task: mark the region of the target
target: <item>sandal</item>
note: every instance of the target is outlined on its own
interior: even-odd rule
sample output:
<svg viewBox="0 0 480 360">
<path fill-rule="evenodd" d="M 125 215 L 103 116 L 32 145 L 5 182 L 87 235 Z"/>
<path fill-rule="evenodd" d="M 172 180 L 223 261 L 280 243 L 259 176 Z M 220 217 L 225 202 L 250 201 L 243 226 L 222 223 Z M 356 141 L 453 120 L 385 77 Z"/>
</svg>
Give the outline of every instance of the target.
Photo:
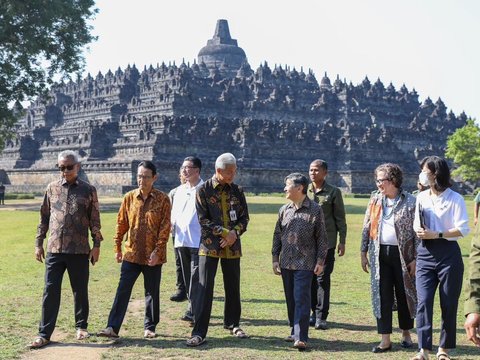
<svg viewBox="0 0 480 360">
<path fill-rule="evenodd" d="M 38 349 L 43 347 L 50 343 L 50 340 L 46 339 L 42 337 L 38 337 L 34 339 L 34 341 L 29 345 L 30 349 Z"/>
<path fill-rule="evenodd" d="M 449 360 L 451 359 L 447 353 L 442 351 L 440 353 L 439 351 L 436 355 L 437 360 Z"/>
<path fill-rule="evenodd" d="M 84 340 L 91 336 L 90 335 L 86 329 L 77 329 L 76 332 L 76 339 L 79 340 Z"/>
<path fill-rule="evenodd" d="M 409 360 L 428 360 L 429 358 L 427 354 L 420 352 L 418 352 L 414 357 Z"/>
<path fill-rule="evenodd" d="M 157 336 L 155 332 L 147 329 L 147 330 L 144 331 L 144 338 L 147 339 L 152 339 L 156 337 Z"/>
<path fill-rule="evenodd" d="M 293 347 L 299 349 L 297 350 L 302 351 L 306 349 L 307 345 L 307 343 L 303 341 L 299 340 L 296 340 L 294 343 Z"/>
<path fill-rule="evenodd" d="M 200 336 L 199 335 L 195 335 L 186 341 L 186 345 L 190 347 L 196 347 L 202 345 L 206 340 Z"/>
<path fill-rule="evenodd" d="M 238 327 L 234 327 L 231 331 L 231 334 L 238 338 L 245 339 L 249 337 L 242 329 Z"/>
</svg>

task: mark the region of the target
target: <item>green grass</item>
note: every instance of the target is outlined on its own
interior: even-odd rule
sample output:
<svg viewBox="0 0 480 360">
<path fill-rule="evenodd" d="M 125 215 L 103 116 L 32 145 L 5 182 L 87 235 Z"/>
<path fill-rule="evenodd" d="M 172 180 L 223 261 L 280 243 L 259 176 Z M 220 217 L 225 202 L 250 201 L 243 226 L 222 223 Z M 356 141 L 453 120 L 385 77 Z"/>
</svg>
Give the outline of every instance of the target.
<svg viewBox="0 0 480 360">
<path fill-rule="evenodd" d="M 248 341 L 231 337 L 222 327 L 223 305 L 223 291 L 221 270 L 218 271 L 215 297 L 207 344 L 199 349 L 186 348 L 185 341 L 191 330 L 185 322 L 179 320 L 186 307 L 186 303 L 173 303 L 168 299 L 174 290 L 175 277 L 172 244 L 168 245 L 169 253 L 168 262 L 163 269 L 161 288 L 161 320 L 157 330 L 159 337 L 151 342 L 143 339 L 143 286 L 141 277 L 135 286 L 131 307 L 121 331 L 121 339 L 113 344 L 94 336 L 88 341 L 91 346 L 108 347 L 101 357 L 107 359 L 201 358 L 216 359 L 233 358 L 254 359 L 371 359 L 370 349 L 380 342 L 371 309 L 369 275 L 362 272 L 359 257 L 360 234 L 367 199 L 346 198 L 348 233 L 346 256 L 336 260 L 332 283 L 332 301 L 329 331 L 310 330 L 310 351 L 303 353 L 294 350 L 282 340 L 289 332 L 281 279 L 273 274 L 271 267 L 271 240 L 278 209 L 286 200 L 276 196 L 257 196 L 248 198 L 251 220 L 248 231 L 242 239 L 244 254 L 242 261 L 242 327 L 252 336 Z M 39 319 L 43 284 L 44 266 L 34 260 L 34 240 L 38 216 L 36 211 L 0 211 L 0 273 L 2 277 L 0 284 L 0 359 L 14 359 L 29 351 L 24 347 L 36 334 Z M 91 269 L 90 294 L 90 331 L 97 331 L 105 326 L 118 281 L 119 265 L 114 261 L 112 237 L 115 226 L 116 212 L 102 212 L 102 221 L 104 238 L 100 262 Z M 56 329 L 53 338 L 64 343 L 76 343 L 74 338 L 73 302 L 67 274 L 62 289 L 62 303 Z M 479 351 L 466 342 L 463 327 L 463 295 L 458 314 L 458 346 L 453 354 L 457 360 L 478 358 Z M 405 359 L 414 355 L 414 350 L 402 350 L 399 345 L 400 335 L 398 331 L 392 336 L 394 352 L 375 355 L 375 359 Z M 434 343 L 438 341 L 439 311 L 437 299 L 435 311 L 435 328 Z M 466 261 L 471 237 L 459 241 Z M 470 213 L 474 205 L 468 200 L 467 205 Z"/>
</svg>

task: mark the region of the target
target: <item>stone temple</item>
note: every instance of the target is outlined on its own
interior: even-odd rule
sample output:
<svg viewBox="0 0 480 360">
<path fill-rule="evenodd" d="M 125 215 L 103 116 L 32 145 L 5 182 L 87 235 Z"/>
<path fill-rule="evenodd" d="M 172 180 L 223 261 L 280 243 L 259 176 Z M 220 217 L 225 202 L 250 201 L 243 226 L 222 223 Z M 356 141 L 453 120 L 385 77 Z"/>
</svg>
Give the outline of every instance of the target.
<svg viewBox="0 0 480 360">
<path fill-rule="evenodd" d="M 10 185 L 10 191 L 43 191 L 48 182 L 58 177 L 56 158 L 60 150 L 77 149 L 83 158 L 81 176 L 96 186 L 100 194 L 119 194 L 136 185 L 136 168 L 140 160 L 153 160 L 159 167 L 158 187 L 166 192 L 178 184 L 178 170 L 185 156 L 198 155 L 204 163 L 203 179 L 212 175 L 215 158 L 223 152 L 231 152 L 237 157 L 239 168 L 237 182 L 250 192 L 282 191 L 283 177 L 293 171 L 307 172 L 311 159 L 322 158 L 329 162 L 329 180 L 347 192 L 366 193 L 375 188 L 372 171 L 381 162 L 398 162 L 406 174 L 406 188 L 413 190 L 419 170 L 418 161 L 424 156 L 434 154 L 442 156 L 445 150 L 447 136 L 466 123 L 467 115 L 448 113 L 441 99 L 434 102 L 428 98 L 421 104 L 415 90 L 409 91 L 404 85 L 397 89 L 391 84 L 385 86 L 379 79 L 373 82 L 366 78 L 359 84 L 355 85 L 339 78 L 331 79 L 326 74 L 318 81 L 312 71 L 263 63 L 255 71 L 250 67 L 245 53 L 231 37 L 227 20 L 218 20 L 214 35 L 201 50 L 193 64 L 159 64 L 138 70 L 135 65 L 120 69 L 53 86 L 48 99 L 37 99 L 18 123 L 15 138 L 9 142 L 0 157 L 0 181 Z"/>
</svg>

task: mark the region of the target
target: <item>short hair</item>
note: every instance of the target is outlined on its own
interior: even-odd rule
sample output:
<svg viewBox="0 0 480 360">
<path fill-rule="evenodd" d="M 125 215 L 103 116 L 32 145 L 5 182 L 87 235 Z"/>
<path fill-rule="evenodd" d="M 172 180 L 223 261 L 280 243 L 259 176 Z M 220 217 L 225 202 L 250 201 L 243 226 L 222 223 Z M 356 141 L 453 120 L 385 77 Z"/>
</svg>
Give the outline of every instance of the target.
<svg viewBox="0 0 480 360">
<path fill-rule="evenodd" d="M 315 164 L 319 166 L 325 170 L 326 171 L 328 171 L 328 165 L 326 161 L 321 159 L 316 159 L 312 161 L 311 164 Z"/>
<path fill-rule="evenodd" d="M 202 164 L 201 160 L 198 157 L 192 156 L 188 156 L 183 160 L 184 162 L 187 161 L 192 162 L 193 166 L 199 168 L 199 172 L 200 170 L 201 172 Z"/>
<path fill-rule="evenodd" d="M 75 163 L 79 163 L 79 156 L 77 152 L 72 150 L 67 150 L 60 152 L 58 155 L 57 161 L 59 162 L 60 160 L 69 158 L 73 159 Z"/>
<path fill-rule="evenodd" d="M 156 174 L 156 167 L 153 162 L 146 160 L 140 162 L 137 169 L 140 167 L 145 167 L 143 168 L 150 169 L 152 171 L 152 175 L 155 176 Z"/>
<path fill-rule="evenodd" d="M 420 164 L 421 170 L 426 165 L 429 170 L 435 175 L 435 182 L 434 187 L 436 190 L 441 192 L 452 186 L 450 170 L 447 162 L 443 158 L 436 156 L 428 156 L 423 158 Z"/>
<path fill-rule="evenodd" d="M 294 186 L 302 185 L 303 189 L 302 190 L 303 194 L 307 194 L 307 188 L 309 183 L 307 177 L 304 175 L 300 173 L 292 173 L 288 175 L 287 175 L 284 180 L 286 184 L 287 180 L 291 180 L 293 182 Z"/>
<path fill-rule="evenodd" d="M 403 180 L 403 173 L 401 168 L 398 164 L 392 163 L 385 163 L 378 166 L 377 167 L 374 172 L 376 176 L 379 171 L 383 171 L 386 175 L 388 180 L 392 182 L 396 188 L 400 188 L 402 186 Z"/>
<path fill-rule="evenodd" d="M 231 165 L 235 165 L 236 167 L 236 159 L 234 155 L 230 153 L 223 153 L 216 159 L 215 164 L 215 169 L 224 169 L 228 166 Z"/>
</svg>

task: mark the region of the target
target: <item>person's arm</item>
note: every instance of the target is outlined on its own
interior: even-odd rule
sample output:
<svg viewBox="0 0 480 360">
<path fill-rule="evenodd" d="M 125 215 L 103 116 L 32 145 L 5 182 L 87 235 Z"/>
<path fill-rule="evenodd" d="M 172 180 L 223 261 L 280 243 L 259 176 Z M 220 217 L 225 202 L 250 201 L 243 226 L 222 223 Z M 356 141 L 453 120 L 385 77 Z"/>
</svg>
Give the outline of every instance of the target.
<svg viewBox="0 0 480 360">
<path fill-rule="evenodd" d="M 93 247 L 90 251 L 89 258 L 93 266 L 99 260 L 100 252 L 100 242 L 104 239 L 100 231 L 101 228 L 100 217 L 98 198 L 97 195 L 96 190 L 93 186 L 90 196 L 89 203 L 89 207 L 87 210 L 87 215 L 89 219 L 89 227 L 93 242 Z"/>
<path fill-rule="evenodd" d="M 336 228 L 339 235 L 338 254 L 339 256 L 343 256 L 345 252 L 345 247 L 347 231 L 347 227 L 344 202 L 341 191 L 337 188 L 335 192 L 335 196 L 333 202 L 333 215 L 335 222 Z"/>
<path fill-rule="evenodd" d="M 474 225 L 476 226 L 478 222 L 478 218 L 480 205 L 480 200 L 479 196 L 477 194 L 476 200 L 474 203 Z M 479 198 L 478 201 L 477 198 L 478 198 Z"/>
<path fill-rule="evenodd" d="M 50 187 L 47 187 L 42 204 L 40 208 L 40 221 L 37 230 L 35 242 L 35 256 L 37 261 L 42 262 L 45 257 L 45 252 L 43 247 L 43 243 L 49 228 L 50 216 L 50 202 L 49 197 Z"/>
<path fill-rule="evenodd" d="M 128 211 L 130 203 L 130 199 L 127 199 L 128 193 L 123 199 L 117 216 L 117 220 L 116 231 L 113 239 L 114 241 L 114 249 L 117 262 L 121 262 L 123 257 L 122 252 L 122 244 L 123 238 L 125 234 L 129 229 L 130 225 L 129 224 L 129 220 Z"/>
<path fill-rule="evenodd" d="M 367 207 L 364 218 L 362 232 L 361 247 L 360 252 L 361 250 L 361 264 L 363 271 L 368 272 L 369 263 L 367 258 L 368 246 L 370 237 L 371 215 L 371 209 L 373 205 L 375 195 L 372 195 L 368 204 Z"/>
<path fill-rule="evenodd" d="M 162 204 L 160 213 L 162 214 L 162 221 L 160 225 L 159 230 L 157 234 L 157 242 L 155 248 L 156 253 L 160 255 L 160 252 L 165 250 L 165 247 L 168 241 L 171 225 L 171 205 L 169 200 L 166 197 Z"/>
<path fill-rule="evenodd" d="M 469 259 L 469 269 L 468 278 L 466 282 L 465 296 L 464 311 L 466 318 L 464 326 L 467 334 L 467 338 L 475 344 L 475 345 L 480 346 L 480 339 L 479 335 L 480 325 L 480 239 L 478 235 L 472 239 L 472 244 Z"/>
<path fill-rule="evenodd" d="M 197 190 L 196 197 L 196 207 L 199 223 L 202 227 L 206 227 L 210 229 L 214 235 L 222 236 L 223 231 L 223 224 L 217 223 L 211 220 L 211 215 L 208 206 L 206 196 L 206 190 L 204 185 Z"/>
<path fill-rule="evenodd" d="M 319 214 L 316 219 L 314 226 L 314 235 L 317 247 L 316 260 L 317 258 L 316 265 L 316 270 L 320 265 L 320 274 L 323 270 L 323 265 L 324 265 L 328 249 L 328 236 L 326 230 L 324 215 L 321 206 L 319 206 Z M 315 272 L 318 276 L 317 271 Z"/>
<path fill-rule="evenodd" d="M 272 265 L 274 274 L 279 275 L 281 274 L 279 263 L 279 258 L 282 246 L 281 240 L 282 228 L 281 222 L 282 222 L 284 206 L 279 211 L 279 213 L 274 232 L 273 236 L 272 247 Z"/>
<path fill-rule="evenodd" d="M 238 219 L 236 225 L 234 226 L 234 230 L 240 235 L 246 232 L 248 223 L 249 223 L 249 216 L 248 207 L 245 196 L 243 190 L 239 189 L 239 199 L 241 207 L 241 211 L 238 215 Z"/>
</svg>

